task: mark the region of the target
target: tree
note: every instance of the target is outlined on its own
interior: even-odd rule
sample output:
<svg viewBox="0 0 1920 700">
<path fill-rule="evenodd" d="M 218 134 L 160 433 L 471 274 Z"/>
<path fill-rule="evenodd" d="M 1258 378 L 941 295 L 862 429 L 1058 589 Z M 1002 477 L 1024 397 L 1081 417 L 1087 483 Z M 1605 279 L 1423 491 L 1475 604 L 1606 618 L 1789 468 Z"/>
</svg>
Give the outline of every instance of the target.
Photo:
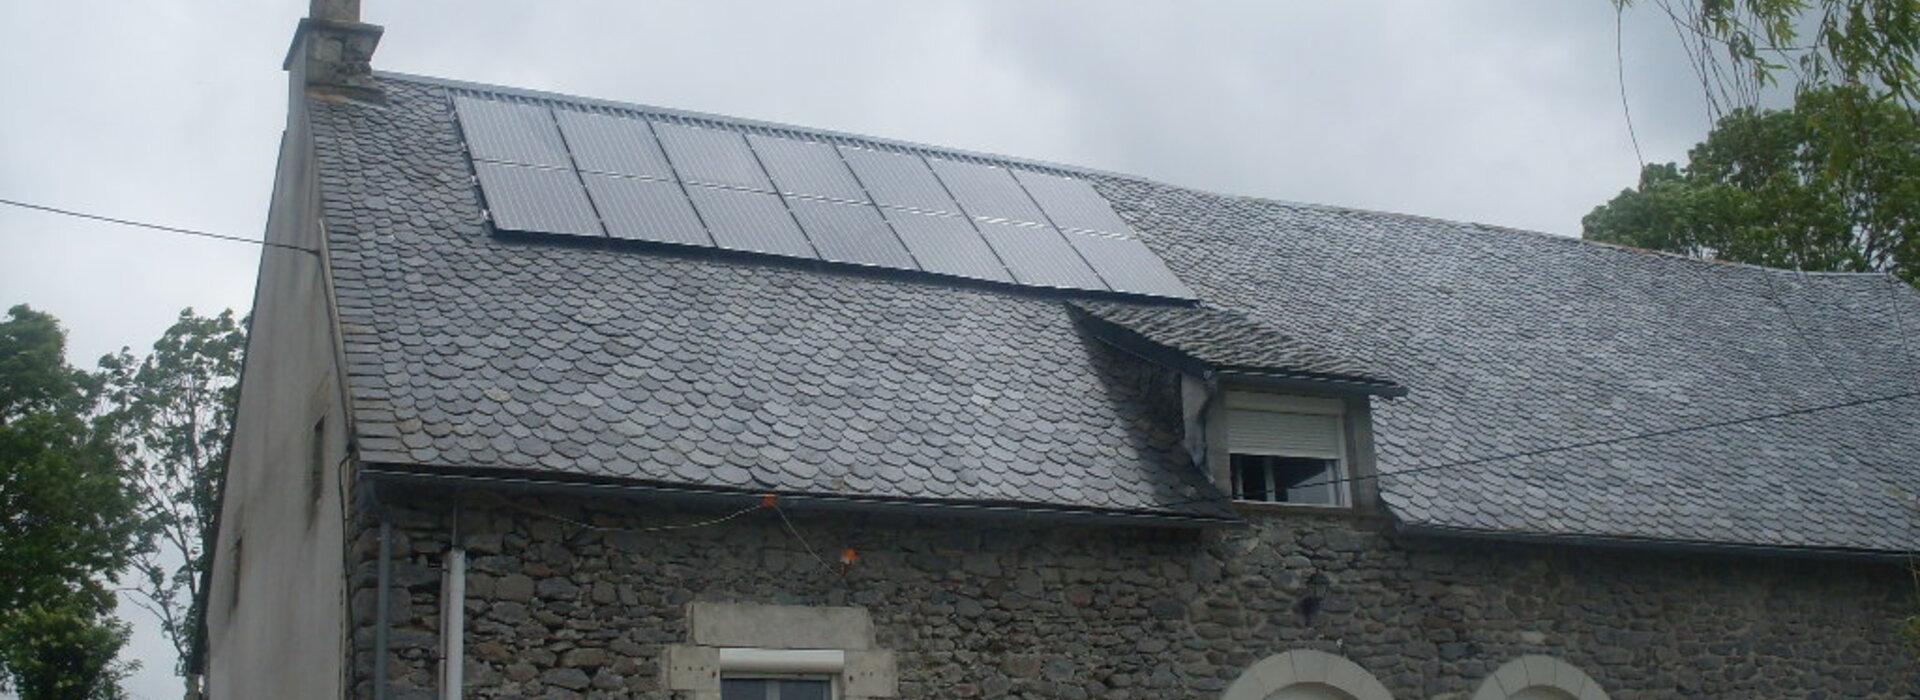
<svg viewBox="0 0 1920 700">
<path fill-rule="evenodd" d="M 1637 188 L 1626 190 L 1583 218 L 1584 238 L 1713 259 L 1806 270 L 1890 272 L 1913 284 L 1920 278 L 1920 121 L 1910 109 L 1868 96 L 1862 89 L 1834 87 L 1804 94 L 1790 110 L 1739 109 L 1721 120 L 1705 141 L 1691 150 L 1685 168 L 1672 163 L 1646 165 Z"/>
<path fill-rule="evenodd" d="M 230 310 L 208 318 L 185 309 L 144 358 L 136 358 L 125 348 L 100 360 L 109 408 L 104 418 L 112 426 L 161 547 L 140 553 L 134 561 L 136 602 L 157 617 L 176 652 L 176 673 L 185 679 L 189 698 L 199 696 L 198 680 L 184 666 L 195 645 L 202 579 L 212 549 L 205 544 L 218 508 L 218 492 L 226 467 L 245 332 Z"/>
<path fill-rule="evenodd" d="M 50 603 L 34 603 L 11 614 L 8 623 L 0 626 L 0 663 L 5 665 L 23 700 L 118 700 L 125 696 L 118 685 L 135 667 L 114 660 L 130 634 L 126 622 L 104 617 L 103 612 L 85 601 L 69 600 Z"/>
<path fill-rule="evenodd" d="M 1920 54 L 1920 0 L 1651 0 L 1674 23 L 1715 117 L 1739 108 L 1756 106 L 1762 90 L 1778 83 L 1781 72 L 1793 74 L 1796 95 L 1832 86 L 1856 87 L 1877 98 L 1913 109 L 1920 94 L 1920 76 L 1913 63 Z M 1636 4 L 1639 0 L 1614 0 L 1619 11 Z"/>
<path fill-rule="evenodd" d="M 137 497 L 119 469 L 109 437 L 88 421 L 98 381 L 64 362 L 65 335 L 53 317 L 22 305 L 13 307 L 0 327 L 0 670 L 5 670 L 3 685 L 13 685 L 27 698 L 107 697 L 116 693 L 119 670 L 110 663 L 125 638 L 124 629 L 105 618 L 114 598 L 103 582 L 121 571 L 137 553 L 143 535 Z"/>
</svg>

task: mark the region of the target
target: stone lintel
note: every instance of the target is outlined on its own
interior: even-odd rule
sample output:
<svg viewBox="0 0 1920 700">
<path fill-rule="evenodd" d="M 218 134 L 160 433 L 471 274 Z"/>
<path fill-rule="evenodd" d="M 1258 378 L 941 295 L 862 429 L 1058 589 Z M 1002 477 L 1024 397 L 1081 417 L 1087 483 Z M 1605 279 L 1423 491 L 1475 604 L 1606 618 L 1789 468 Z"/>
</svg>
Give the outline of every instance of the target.
<svg viewBox="0 0 1920 700">
<path fill-rule="evenodd" d="M 871 620 L 866 610 L 854 607 L 796 606 L 703 602 L 689 603 L 687 615 L 691 643 L 704 646 L 779 649 L 823 649 L 864 650 L 872 648 L 873 632 Z"/>
</svg>

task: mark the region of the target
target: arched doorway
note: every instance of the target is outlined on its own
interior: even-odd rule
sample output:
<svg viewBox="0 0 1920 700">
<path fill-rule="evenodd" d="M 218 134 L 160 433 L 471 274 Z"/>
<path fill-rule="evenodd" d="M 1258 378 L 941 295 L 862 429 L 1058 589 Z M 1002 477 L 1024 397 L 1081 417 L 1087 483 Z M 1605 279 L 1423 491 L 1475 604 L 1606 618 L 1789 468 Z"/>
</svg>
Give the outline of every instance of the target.
<svg viewBox="0 0 1920 700">
<path fill-rule="evenodd" d="M 1608 696 L 1597 682 L 1580 669 L 1556 658 L 1542 655 L 1527 655 L 1512 660 L 1504 664 L 1482 682 L 1470 700 L 1610 700 Z"/>
<path fill-rule="evenodd" d="M 1577 697 L 1563 690 L 1541 686 L 1533 686 L 1521 690 L 1508 696 L 1506 700 L 1579 700 Z"/>
<path fill-rule="evenodd" d="M 1315 650 L 1294 650 L 1265 658 L 1248 668 L 1225 692 L 1222 700 L 1391 700 L 1391 695 L 1379 680 L 1357 664 L 1341 656 Z"/>
<path fill-rule="evenodd" d="M 1332 686 L 1320 683 L 1296 683 L 1276 690 L 1269 695 L 1263 700 L 1356 700 L 1353 695 Z"/>
</svg>

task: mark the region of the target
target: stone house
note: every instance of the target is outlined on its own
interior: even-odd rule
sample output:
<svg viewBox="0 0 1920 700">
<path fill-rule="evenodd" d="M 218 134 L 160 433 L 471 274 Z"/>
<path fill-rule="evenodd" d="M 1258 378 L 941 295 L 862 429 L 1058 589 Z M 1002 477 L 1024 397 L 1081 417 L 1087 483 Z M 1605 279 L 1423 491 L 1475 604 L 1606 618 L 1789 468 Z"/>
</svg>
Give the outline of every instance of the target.
<svg viewBox="0 0 1920 700">
<path fill-rule="evenodd" d="M 1920 687 L 1920 668 L 1896 628 L 1920 604 L 1904 558 L 1920 540 L 1912 493 L 1920 493 L 1920 294 L 1885 275 L 1799 273 L 1713 263 L 1472 224 L 1213 194 L 1122 175 L 745 120 L 369 70 L 381 28 L 359 22 L 356 1 L 316 0 L 290 51 L 291 103 L 267 235 L 283 247 L 263 252 L 241 408 L 205 604 L 203 664 L 212 698 L 640 697 L 712 700 L 822 698 L 1910 698 Z"/>
</svg>

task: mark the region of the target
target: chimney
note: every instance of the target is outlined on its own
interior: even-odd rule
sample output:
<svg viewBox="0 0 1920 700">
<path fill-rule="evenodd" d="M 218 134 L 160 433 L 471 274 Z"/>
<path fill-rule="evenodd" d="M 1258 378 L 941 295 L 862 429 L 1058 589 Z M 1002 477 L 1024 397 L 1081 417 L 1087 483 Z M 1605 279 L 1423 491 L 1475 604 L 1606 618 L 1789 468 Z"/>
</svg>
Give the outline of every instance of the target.
<svg viewBox="0 0 1920 700">
<path fill-rule="evenodd" d="M 310 15 L 301 20 L 283 66 L 285 70 L 292 72 L 295 83 L 311 91 L 357 99 L 380 100 L 381 92 L 373 78 L 370 61 L 383 31 L 383 27 L 360 22 L 360 0 L 310 0 Z"/>
</svg>

